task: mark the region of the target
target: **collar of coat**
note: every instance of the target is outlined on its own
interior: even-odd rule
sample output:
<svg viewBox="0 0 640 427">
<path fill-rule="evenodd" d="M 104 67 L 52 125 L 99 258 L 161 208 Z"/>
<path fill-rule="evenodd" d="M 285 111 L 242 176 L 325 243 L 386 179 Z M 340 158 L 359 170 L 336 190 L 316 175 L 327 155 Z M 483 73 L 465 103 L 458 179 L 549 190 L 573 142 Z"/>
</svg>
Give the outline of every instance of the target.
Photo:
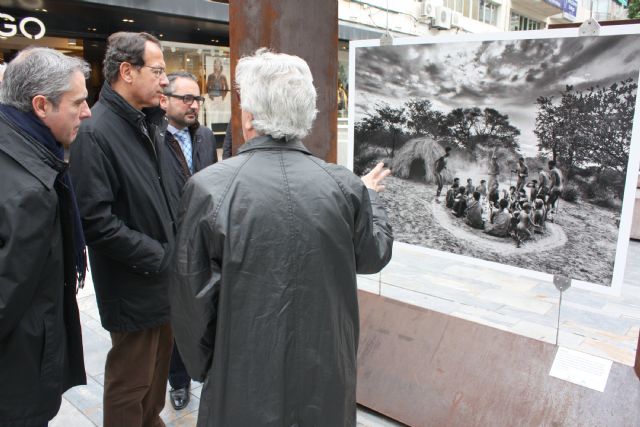
<svg viewBox="0 0 640 427">
<path fill-rule="evenodd" d="M 59 159 L 52 153 L 39 143 L 30 135 L 20 128 L 0 112 L 0 123 L 4 123 L 10 130 L 9 132 L 3 132 L 0 136 L 0 151 L 3 151 L 21 165 L 49 189 L 53 188 L 55 181 L 61 172 L 67 168 L 67 163 Z M 48 168 L 42 168 L 43 163 L 49 166 Z"/>
<path fill-rule="evenodd" d="M 105 81 L 100 92 L 100 101 L 106 104 L 124 119 L 137 126 L 142 122 L 149 124 L 160 125 L 164 118 L 164 111 L 159 106 L 157 107 L 144 108 L 141 110 L 136 109 L 111 87 L 109 83 Z"/>
<path fill-rule="evenodd" d="M 312 154 L 303 144 L 299 139 L 287 141 L 283 138 L 277 140 L 268 135 L 261 135 L 253 138 L 242 145 L 238 150 L 237 154 L 240 154 L 257 150 L 271 150 L 275 149 L 280 150 L 285 150 L 298 151 L 310 155 Z"/>
</svg>

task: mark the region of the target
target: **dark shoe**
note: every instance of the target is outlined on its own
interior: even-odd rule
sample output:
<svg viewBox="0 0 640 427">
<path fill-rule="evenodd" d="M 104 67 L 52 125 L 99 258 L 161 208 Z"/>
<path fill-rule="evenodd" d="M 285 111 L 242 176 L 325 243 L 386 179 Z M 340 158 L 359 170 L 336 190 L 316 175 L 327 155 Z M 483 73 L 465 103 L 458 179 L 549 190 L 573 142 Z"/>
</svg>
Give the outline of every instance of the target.
<svg viewBox="0 0 640 427">
<path fill-rule="evenodd" d="M 177 389 L 171 389 L 169 393 L 170 397 L 171 404 L 175 410 L 180 410 L 185 408 L 188 404 L 190 400 L 190 387 L 188 384 L 186 387 Z"/>
</svg>

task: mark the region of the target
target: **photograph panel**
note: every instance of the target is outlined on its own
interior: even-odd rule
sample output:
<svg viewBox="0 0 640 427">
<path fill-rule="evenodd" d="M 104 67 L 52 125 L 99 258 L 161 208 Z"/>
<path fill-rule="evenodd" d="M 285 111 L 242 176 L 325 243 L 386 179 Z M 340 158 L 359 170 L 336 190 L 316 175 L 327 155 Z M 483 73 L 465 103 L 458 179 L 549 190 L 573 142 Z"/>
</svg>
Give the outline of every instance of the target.
<svg viewBox="0 0 640 427">
<path fill-rule="evenodd" d="M 632 155 L 637 90 L 640 65 L 640 34 L 603 35 L 598 37 L 552 36 L 548 30 L 541 39 L 520 33 L 512 39 L 462 38 L 449 37 L 443 42 L 409 42 L 388 46 L 354 47 L 351 91 L 353 106 L 353 171 L 360 175 L 381 160 L 393 170 L 382 197 L 390 213 L 396 241 L 547 274 L 562 274 L 579 281 L 606 286 L 614 285 L 615 270 L 624 267 L 616 263 L 616 254 L 628 239 L 629 226 L 621 227 L 621 220 L 629 189 L 638 173 L 637 155 Z"/>
</svg>

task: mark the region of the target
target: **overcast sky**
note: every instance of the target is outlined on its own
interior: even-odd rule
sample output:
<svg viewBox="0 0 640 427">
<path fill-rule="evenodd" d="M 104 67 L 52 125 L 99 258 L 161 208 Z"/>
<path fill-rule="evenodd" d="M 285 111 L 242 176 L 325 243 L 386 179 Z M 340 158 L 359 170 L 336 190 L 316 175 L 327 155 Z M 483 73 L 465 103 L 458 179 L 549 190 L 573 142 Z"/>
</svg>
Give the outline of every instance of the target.
<svg viewBox="0 0 640 427">
<path fill-rule="evenodd" d="M 360 120 L 379 101 L 398 107 L 411 98 L 426 98 L 433 103 L 434 108 L 446 113 L 455 108 L 491 107 L 508 116 L 512 124 L 521 130 L 519 141 L 522 151 L 529 156 L 535 155 L 537 142 L 534 132 L 536 108 L 535 101 L 538 96 L 560 95 L 568 83 L 581 90 L 596 85 L 605 86 L 629 78 L 638 79 L 640 67 L 640 35 L 611 36 L 454 43 L 440 43 L 417 45 L 356 48 L 356 121 Z"/>
</svg>

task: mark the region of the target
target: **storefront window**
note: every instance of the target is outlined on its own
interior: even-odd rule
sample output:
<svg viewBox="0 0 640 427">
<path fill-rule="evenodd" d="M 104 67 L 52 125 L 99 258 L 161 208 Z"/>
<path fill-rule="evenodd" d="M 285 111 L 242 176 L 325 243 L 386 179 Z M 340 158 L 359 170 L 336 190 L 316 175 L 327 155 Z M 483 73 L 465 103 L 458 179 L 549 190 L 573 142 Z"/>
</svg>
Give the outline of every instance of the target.
<svg viewBox="0 0 640 427">
<path fill-rule="evenodd" d="M 194 74 L 198 79 L 202 93 L 205 98 L 205 102 L 201 108 L 199 119 L 200 123 L 210 128 L 217 134 L 223 134 L 231 116 L 231 100 L 230 91 L 231 87 L 230 66 L 230 52 L 228 47 L 191 44 L 162 41 L 163 50 L 167 73 L 183 70 Z"/>
<path fill-rule="evenodd" d="M 337 95 L 338 109 L 338 118 L 344 118 L 348 117 L 348 79 L 349 59 L 348 42 L 339 41 L 338 60 L 338 91 Z"/>
</svg>

